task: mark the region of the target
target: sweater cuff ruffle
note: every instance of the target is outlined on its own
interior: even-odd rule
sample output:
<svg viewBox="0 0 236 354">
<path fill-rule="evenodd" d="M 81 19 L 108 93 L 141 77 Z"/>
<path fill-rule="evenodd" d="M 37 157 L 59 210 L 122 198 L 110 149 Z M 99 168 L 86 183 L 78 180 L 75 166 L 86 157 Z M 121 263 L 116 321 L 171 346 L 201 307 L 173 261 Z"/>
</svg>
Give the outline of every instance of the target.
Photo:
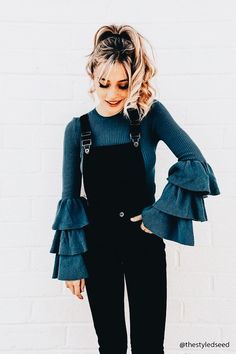
<svg viewBox="0 0 236 354">
<path fill-rule="evenodd" d="M 55 253 L 54 269 L 53 270 L 52 278 L 56 278 L 60 280 L 76 280 L 88 277 L 88 272 L 82 255 L 87 251 L 87 246 L 85 228 L 89 223 L 87 215 L 87 200 L 83 197 L 76 197 L 74 198 L 63 198 L 58 203 L 56 216 L 52 228 L 55 232 L 50 251 L 50 253 Z"/>
<path fill-rule="evenodd" d="M 87 201 L 85 197 L 74 197 L 70 198 L 63 198 L 58 202 L 55 220 L 52 226 L 52 230 L 59 230 L 72 229 L 81 228 L 85 226 L 89 223 L 87 215 Z"/>
<path fill-rule="evenodd" d="M 161 196 L 154 204 L 143 209 L 142 216 L 144 225 L 155 234 L 165 239 L 174 241 L 186 245 L 194 245 L 194 239 L 192 221 L 207 221 L 207 214 L 205 208 L 204 199 L 210 195 L 218 195 L 220 192 L 212 168 L 206 161 L 192 160 L 181 160 L 170 167 L 167 178 L 168 182 L 163 191 Z"/>
</svg>

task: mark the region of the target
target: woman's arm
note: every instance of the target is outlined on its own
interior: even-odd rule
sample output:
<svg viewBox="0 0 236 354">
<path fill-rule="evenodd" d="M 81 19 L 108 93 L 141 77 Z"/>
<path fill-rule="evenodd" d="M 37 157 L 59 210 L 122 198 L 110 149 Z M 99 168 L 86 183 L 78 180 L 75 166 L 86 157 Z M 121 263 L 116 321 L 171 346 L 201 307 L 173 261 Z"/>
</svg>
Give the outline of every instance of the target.
<svg viewBox="0 0 236 354">
<path fill-rule="evenodd" d="M 207 162 L 199 148 L 189 135 L 180 127 L 162 103 L 156 101 L 152 107 L 152 132 L 155 139 L 163 141 L 173 153 L 177 157 L 178 161 L 170 167 L 167 178 L 168 182 L 163 190 L 161 197 L 152 205 L 145 208 L 142 212 L 142 216 L 144 225 L 155 234 L 163 238 L 187 245 L 194 245 L 194 238 L 192 225 L 192 221 L 207 221 L 207 217 L 203 198 L 209 195 L 218 195 L 220 192 L 212 168 Z"/>
<path fill-rule="evenodd" d="M 89 224 L 86 208 L 87 206 L 85 198 L 80 196 L 81 187 L 80 152 L 80 148 L 79 141 L 76 140 L 75 127 L 75 117 L 67 125 L 64 132 L 63 151 L 62 186 L 62 195 L 57 206 L 56 216 L 52 226 L 52 230 L 56 230 L 50 251 L 51 253 L 55 253 L 55 260 L 52 278 L 57 278 L 60 280 L 76 280 L 88 277 L 88 273 L 83 258 L 83 253 L 87 251 L 87 247 L 84 227 Z"/>
<path fill-rule="evenodd" d="M 152 120 L 152 131 L 155 137 L 158 138 L 164 142 L 178 159 L 179 160 L 186 160 L 193 159 L 198 160 L 203 162 L 206 161 L 202 153 L 199 148 L 196 144 L 183 128 L 177 123 L 169 112 L 166 108 L 160 101 L 156 101 L 153 105 Z"/>
</svg>

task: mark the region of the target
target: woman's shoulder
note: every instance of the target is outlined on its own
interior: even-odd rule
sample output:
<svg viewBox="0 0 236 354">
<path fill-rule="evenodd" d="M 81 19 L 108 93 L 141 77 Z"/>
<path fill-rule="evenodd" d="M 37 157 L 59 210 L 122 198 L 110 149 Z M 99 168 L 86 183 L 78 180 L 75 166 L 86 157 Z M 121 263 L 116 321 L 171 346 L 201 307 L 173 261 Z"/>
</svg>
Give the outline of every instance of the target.
<svg viewBox="0 0 236 354">
<path fill-rule="evenodd" d="M 153 101 L 149 111 L 150 114 L 158 112 L 166 112 L 167 110 L 167 109 L 163 103 L 159 100 L 155 98 Z"/>
<path fill-rule="evenodd" d="M 91 118 L 90 120 L 91 115 L 90 113 L 94 111 L 92 110 L 91 110 L 89 111 L 84 112 L 77 116 L 72 117 L 67 123 L 65 129 L 66 131 L 70 131 L 74 136 L 76 141 L 79 142 L 81 137 L 81 117 L 85 115 L 87 115 L 88 118 L 91 125 Z"/>
<path fill-rule="evenodd" d="M 154 100 L 151 106 L 149 113 L 151 119 L 150 119 L 153 123 L 154 124 L 162 124 L 173 123 L 174 121 L 174 119 L 172 115 L 164 103 L 159 100 L 155 99 Z"/>
<path fill-rule="evenodd" d="M 80 141 L 81 128 L 80 127 L 80 116 L 73 116 L 75 117 L 71 117 L 69 121 L 65 124 L 64 132 L 64 136 L 67 142 L 68 141 L 73 141 L 78 145 Z"/>
</svg>

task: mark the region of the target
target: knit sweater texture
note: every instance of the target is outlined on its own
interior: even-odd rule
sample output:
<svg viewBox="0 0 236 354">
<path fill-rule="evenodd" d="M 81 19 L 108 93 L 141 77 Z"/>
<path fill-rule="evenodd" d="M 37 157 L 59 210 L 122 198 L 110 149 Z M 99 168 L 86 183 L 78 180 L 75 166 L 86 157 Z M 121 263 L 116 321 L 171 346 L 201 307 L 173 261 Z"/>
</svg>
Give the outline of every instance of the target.
<svg viewBox="0 0 236 354">
<path fill-rule="evenodd" d="M 144 225 L 153 232 L 153 237 L 159 237 L 188 246 L 195 245 L 194 238 L 193 221 L 208 221 L 204 200 L 209 195 L 219 195 L 220 191 L 212 168 L 206 160 L 198 146 L 182 127 L 176 122 L 167 109 L 159 100 L 155 99 L 148 113 L 141 122 L 141 134 L 140 145 L 144 161 L 149 200 L 153 202 L 142 210 L 142 217 Z M 75 280 L 89 277 L 83 258 L 83 253 L 88 251 L 86 240 L 86 228 L 89 224 L 86 195 L 81 195 L 83 150 L 81 146 L 80 131 L 80 117 L 74 117 L 67 124 L 64 132 L 62 178 L 62 193 L 57 205 L 56 215 L 52 227 L 55 232 L 50 251 L 55 254 L 55 259 L 52 277 L 61 280 Z M 95 108 L 88 113 L 92 134 L 92 146 L 98 146 L 124 144 L 130 142 L 130 122 L 124 115 L 122 111 L 110 117 L 101 116 Z M 157 146 L 160 141 L 164 142 L 175 156 L 177 160 L 168 170 L 167 182 L 159 199 L 155 200 L 156 187 L 155 180 Z"/>
</svg>

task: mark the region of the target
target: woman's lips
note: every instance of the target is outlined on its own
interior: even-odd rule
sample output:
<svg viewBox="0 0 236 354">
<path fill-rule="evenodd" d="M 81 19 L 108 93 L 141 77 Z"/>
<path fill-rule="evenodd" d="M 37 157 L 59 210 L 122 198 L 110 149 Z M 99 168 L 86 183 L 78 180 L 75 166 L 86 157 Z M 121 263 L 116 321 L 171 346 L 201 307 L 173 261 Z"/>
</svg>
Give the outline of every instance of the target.
<svg viewBox="0 0 236 354">
<path fill-rule="evenodd" d="M 109 105 L 113 107 L 118 105 L 121 101 L 121 100 L 117 101 L 113 101 L 115 102 L 110 101 L 106 101 Z"/>
</svg>

